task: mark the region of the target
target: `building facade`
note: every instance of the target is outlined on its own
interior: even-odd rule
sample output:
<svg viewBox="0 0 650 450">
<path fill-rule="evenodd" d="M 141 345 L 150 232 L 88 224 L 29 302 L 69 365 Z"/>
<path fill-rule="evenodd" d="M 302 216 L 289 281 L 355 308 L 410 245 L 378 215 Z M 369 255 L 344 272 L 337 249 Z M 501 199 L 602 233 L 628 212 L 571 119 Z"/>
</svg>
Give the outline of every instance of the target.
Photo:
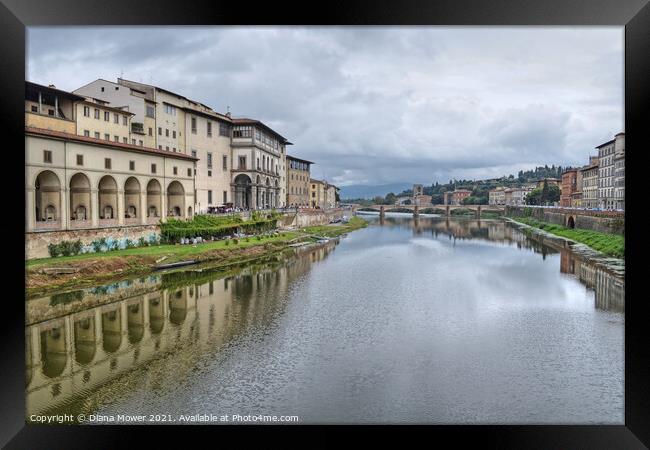
<svg viewBox="0 0 650 450">
<path fill-rule="evenodd" d="M 457 205 L 461 205 L 464 199 L 471 195 L 471 191 L 463 189 L 457 189 L 450 192 L 444 192 L 444 204 Z"/>
<path fill-rule="evenodd" d="M 625 136 L 623 132 L 616 135 L 614 163 L 614 194 L 615 202 L 614 207 L 621 210 L 625 210 Z"/>
<path fill-rule="evenodd" d="M 572 207 L 572 195 L 576 192 L 577 188 L 577 169 L 570 169 L 562 173 L 561 184 L 560 207 Z"/>
<path fill-rule="evenodd" d="M 489 205 L 505 205 L 505 187 L 497 187 L 497 188 L 490 190 L 488 194 L 488 201 Z"/>
<path fill-rule="evenodd" d="M 313 162 L 288 155 L 286 155 L 287 174 L 286 178 L 287 182 L 286 193 L 286 206 L 291 207 L 310 207 L 310 168 Z"/>
<path fill-rule="evenodd" d="M 598 151 L 599 166 L 598 175 L 598 207 L 602 209 L 615 209 L 617 204 L 617 200 L 615 196 L 616 184 L 615 186 L 616 174 L 615 159 L 618 148 L 624 147 L 624 133 L 618 133 L 615 138 L 596 147 Z"/>
<path fill-rule="evenodd" d="M 591 209 L 599 207 L 599 199 L 598 195 L 599 185 L 599 160 L 598 156 L 590 157 L 590 163 L 580 169 L 582 180 L 582 207 L 585 208 Z"/>
<path fill-rule="evenodd" d="M 325 184 L 322 180 L 310 179 L 310 207 L 324 209 L 326 200 Z"/>
</svg>

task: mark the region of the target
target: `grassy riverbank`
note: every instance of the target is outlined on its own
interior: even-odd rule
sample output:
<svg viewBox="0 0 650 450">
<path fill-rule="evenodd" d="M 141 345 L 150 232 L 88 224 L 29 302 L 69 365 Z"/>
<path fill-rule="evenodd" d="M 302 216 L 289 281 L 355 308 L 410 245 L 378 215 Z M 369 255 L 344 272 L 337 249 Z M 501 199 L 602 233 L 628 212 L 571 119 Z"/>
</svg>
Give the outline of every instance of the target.
<svg viewBox="0 0 650 450">
<path fill-rule="evenodd" d="M 285 249 L 292 243 L 315 240 L 311 235 L 334 237 L 367 226 L 367 222 L 354 216 L 348 224 L 333 224 L 306 228 L 296 231 L 281 231 L 269 236 L 252 236 L 247 238 L 222 240 L 192 245 L 159 245 L 118 250 L 102 253 L 92 253 L 63 257 L 37 259 L 26 261 L 26 289 L 28 298 L 54 290 L 62 290 L 86 287 L 125 278 L 144 275 L 153 271 L 156 265 L 191 260 L 203 262 L 214 262 L 216 267 L 252 261 Z M 46 273 L 48 268 L 71 268 L 76 272 L 58 274 Z"/>
<path fill-rule="evenodd" d="M 620 235 L 603 233 L 589 230 L 568 228 L 563 226 L 539 221 L 529 217 L 510 218 L 517 222 L 541 229 L 552 234 L 574 240 L 574 241 L 585 244 L 593 249 L 609 256 L 620 258 L 624 258 L 625 242 L 624 236 Z"/>
</svg>

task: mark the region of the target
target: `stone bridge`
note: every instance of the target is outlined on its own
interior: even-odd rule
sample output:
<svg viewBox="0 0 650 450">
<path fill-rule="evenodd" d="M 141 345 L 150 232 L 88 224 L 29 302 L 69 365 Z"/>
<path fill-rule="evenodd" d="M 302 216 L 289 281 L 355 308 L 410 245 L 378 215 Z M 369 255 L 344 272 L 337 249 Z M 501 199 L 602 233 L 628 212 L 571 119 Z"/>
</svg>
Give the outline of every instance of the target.
<svg viewBox="0 0 650 450">
<path fill-rule="evenodd" d="M 430 209 L 443 211 L 445 216 L 450 216 L 451 211 L 459 209 L 466 210 L 471 210 L 475 212 L 476 217 L 481 217 L 481 213 L 487 211 L 492 211 L 505 212 L 505 207 L 502 205 L 432 205 L 372 205 L 364 208 L 375 210 L 380 212 L 381 215 L 387 212 L 407 209 L 413 211 L 413 216 L 418 216 L 422 210 L 426 210 Z"/>
</svg>

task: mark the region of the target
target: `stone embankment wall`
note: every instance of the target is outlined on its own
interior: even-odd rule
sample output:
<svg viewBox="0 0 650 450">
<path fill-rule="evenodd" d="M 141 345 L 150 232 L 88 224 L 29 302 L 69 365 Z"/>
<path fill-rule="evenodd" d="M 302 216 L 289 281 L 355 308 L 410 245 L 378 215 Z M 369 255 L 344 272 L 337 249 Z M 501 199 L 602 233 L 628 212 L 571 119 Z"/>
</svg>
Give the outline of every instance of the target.
<svg viewBox="0 0 650 450">
<path fill-rule="evenodd" d="M 351 217 L 354 213 L 348 209 L 336 208 L 338 209 L 324 210 L 302 210 L 296 213 L 290 213 L 285 215 L 278 222 L 278 226 L 284 229 L 301 228 L 311 226 L 315 226 L 328 224 L 332 219 L 341 218 L 346 215 Z"/>
<path fill-rule="evenodd" d="M 137 241 L 142 237 L 147 238 L 152 234 L 160 235 L 160 225 L 140 225 L 136 226 L 131 226 L 115 227 L 96 229 L 84 229 L 61 231 L 30 232 L 25 234 L 25 258 L 29 259 L 49 257 L 48 244 L 56 244 L 66 241 L 73 241 L 80 240 L 83 245 L 90 245 L 94 240 L 104 238 L 122 239 L 125 238 Z"/>
<path fill-rule="evenodd" d="M 514 218 L 521 217 L 530 217 L 545 222 L 565 226 L 569 226 L 569 219 L 572 218 L 576 229 L 583 229 L 612 234 L 624 234 L 625 224 L 624 213 L 609 211 L 592 211 L 582 210 L 535 208 L 515 206 L 506 206 L 505 216 Z"/>
</svg>

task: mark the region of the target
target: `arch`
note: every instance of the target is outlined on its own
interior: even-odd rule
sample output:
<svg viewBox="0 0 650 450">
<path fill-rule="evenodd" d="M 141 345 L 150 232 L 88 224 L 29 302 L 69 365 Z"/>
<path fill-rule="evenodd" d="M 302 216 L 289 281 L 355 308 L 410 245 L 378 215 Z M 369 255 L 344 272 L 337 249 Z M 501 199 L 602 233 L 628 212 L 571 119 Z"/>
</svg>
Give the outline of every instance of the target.
<svg viewBox="0 0 650 450">
<path fill-rule="evenodd" d="M 74 333 L 75 355 L 75 359 L 79 364 L 84 365 L 93 361 L 96 350 L 95 317 L 85 317 L 74 322 Z"/>
<path fill-rule="evenodd" d="M 187 213 L 188 218 L 191 218 L 192 216 L 192 207 L 190 207 L 192 206 L 188 207 L 188 215 Z"/>
<path fill-rule="evenodd" d="M 181 217 L 185 208 L 185 192 L 183 187 L 180 182 L 175 180 L 170 183 L 167 188 L 167 202 L 168 216 L 174 216 Z"/>
<path fill-rule="evenodd" d="M 568 216 L 566 226 L 569 228 L 575 228 L 575 218 L 572 216 Z"/>
<path fill-rule="evenodd" d="M 164 314 L 163 303 L 160 297 L 149 298 L 149 317 L 150 329 L 152 334 L 157 334 L 161 333 L 164 328 Z"/>
<path fill-rule="evenodd" d="M 61 184 L 57 175 L 53 171 L 46 170 L 39 173 L 36 178 L 34 183 L 35 189 L 35 219 L 37 222 L 46 221 L 55 221 L 59 220 L 59 216 L 61 209 Z"/>
<path fill-rule="evenodd" d="M 235 177 L 234 181 L 234 185 L 235 194 L 234 198 L 235 202 L 235 206 L 241 208 L 249 208 L 251 204 L 251 196 L 252 190 L 251 186 L 252 182 L 250 177 L 245 174 L 240 174 Z"/>
<path fill-rule="evenodd" d="M 87 176 L 82 173 L 76 173 L 71 177 L 69 185 L 70 197 L 69 207 L 70 209 L 70 217 L 72 221 L 86 221 L 90 219 L 92 213 L 91 208 L 91 193 L 90 182 Z"/>
<path fill-rule="evenodd" d="M 62 374 L 67 364 L 67 356 L 65 334 L 64 326 L 53 328 L 41 332 L 41 350 L 42 370 L 45 376 L 50 378 L 54 378 Z"/>
<path fill-rule="evenodd" d="M 108 353 L 112 353 L 116 351 L 120 348 L 122 340 L 121 325 L 121 316 L 119 308 L 114 310 L 105 312 L 102 315 L 102 339 L 103 349 Z"/>
<path fill-rule="evenodd" d="M 153 178 L 148 182 L 147 187 L 147 217 L 160 217 L 162 204 L 162 192 L 160 183 L 157 179 Z"/>
<path fill-rule="evenodd" d="M 130 343 L 136 343 L 140 341 L 144 335 L 144 311 L 142 299 L 140 299 L 135 302 L 131 303 L 127 306 L 127 318 L 128 338 Z"/>
<path fill-rule="evenodd" d="M 140 182 L 134 177 L 130 177 L 125 181 L 124 188 L 124 196 L 125 214 L 125 218 L 136 218 L 138 217 L 137 213 L 139 208 L 140 194 L 141 193 Z"/>
<path fill-rule="evenodd" d="M 187 299 L 186 294 L 184 289 L 180 289 L 182 290 L 177 291 L 173 297 L 169 299 L 170 317 L 170 322 L 176 325 L 182 324 L 186 318 L 188 305 L 187 304 Z"/>
<path fill-rule="evenodd" d="M 98 184 L 99 200 L 99 207 L 100 219 L 112 219 L 116 218 L 117 205 L 118 195 L 117 184 L 114 178 L 109 175 L 105 175 L 100 180 Z"/>
</svg>

